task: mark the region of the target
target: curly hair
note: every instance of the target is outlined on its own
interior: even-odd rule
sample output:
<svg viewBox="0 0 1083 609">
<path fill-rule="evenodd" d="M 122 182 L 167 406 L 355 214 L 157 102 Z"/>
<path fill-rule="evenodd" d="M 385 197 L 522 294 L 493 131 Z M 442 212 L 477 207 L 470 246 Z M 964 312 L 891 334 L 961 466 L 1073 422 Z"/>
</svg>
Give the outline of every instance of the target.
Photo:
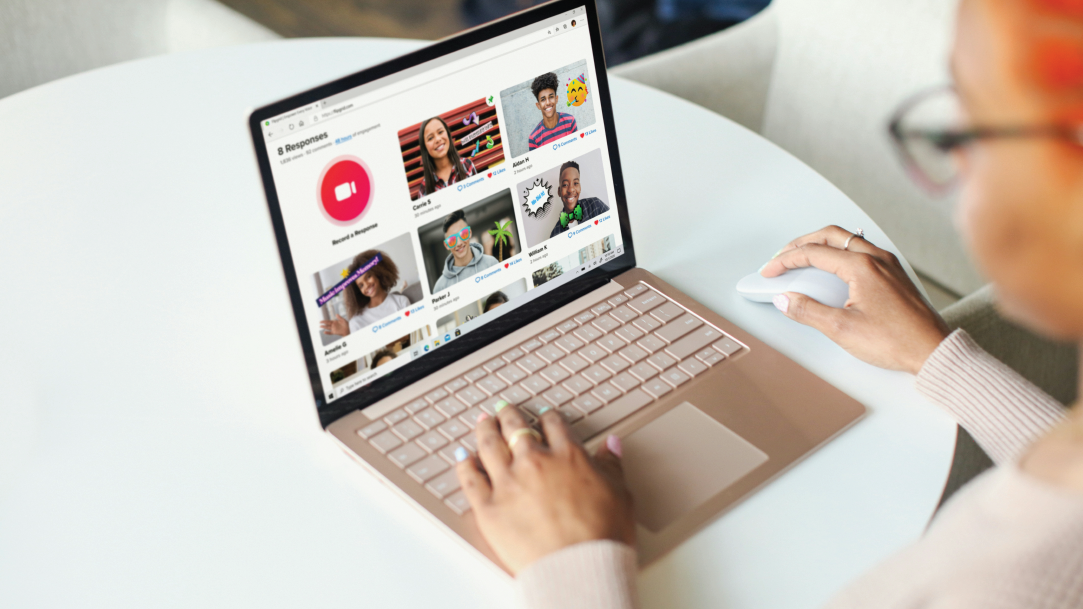
<svg viewBox="0 0 1083 609">
<path fill-rule="evenodd" d="M 383 290 L 388 293 L 398 283 L 399 275 L 397 267 L 387 254 L 378 250 L 367 250 L 357 255 L 347 270 L 347 274 L 352 274 L 371 260 L 378 254 L 381 258 L 380 262 L 372 269 L 366 273 L 374 276 Z M 343 293 L 348 319 L 360 314 L 368 305 L 370 299 L 362 294 L 355 281 L 347 286 Z"/>
<path fill-rule="evenodd" d="M 552 89 L 556 93 L 559 87 L 559 81 L 557 75 L 554 73 L 550 72 L 535 78 L 531 85 L 531 89 L 536 101 L 543 90 Z"/>
<path fill-rule="evenodd" d="M 370 369 L 373 369 L 379 365 L 380 360 L 386 357 L 390 357 L 394 360 L 395 356 L 389 349 L 385 348 L 381 348 L 374 353 L 372 357 L 372 361 Z"/>
</svg>

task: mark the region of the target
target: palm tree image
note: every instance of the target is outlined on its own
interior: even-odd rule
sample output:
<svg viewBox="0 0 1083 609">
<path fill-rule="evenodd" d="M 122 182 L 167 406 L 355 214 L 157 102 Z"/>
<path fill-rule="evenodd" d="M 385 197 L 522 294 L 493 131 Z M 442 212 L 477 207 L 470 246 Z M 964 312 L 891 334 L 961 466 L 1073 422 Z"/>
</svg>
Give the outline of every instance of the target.
<svg viewBox="0 0 1083 609">
<path fill-rule="evenodd" d="M 512 235 L 508 228 L 512 225 L 512 221 L 508 220 L 502 226 L 499 221 L 493 221 L 497 228 L 488 230 L 489 234 L 494 237 L 494 243 L 498 248 L 498 253 L 497 258 L 500 262 L 504 260 L 503 249 L 506 243 L 509 247 L 509 252 L 511 243 L 510 240 Z"/>
</svg>

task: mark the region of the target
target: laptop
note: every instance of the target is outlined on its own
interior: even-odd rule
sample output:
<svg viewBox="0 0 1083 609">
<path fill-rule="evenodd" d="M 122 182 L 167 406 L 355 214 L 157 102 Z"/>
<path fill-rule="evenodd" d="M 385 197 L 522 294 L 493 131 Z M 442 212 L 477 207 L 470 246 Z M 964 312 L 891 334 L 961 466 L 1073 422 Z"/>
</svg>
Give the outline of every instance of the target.
<svg viewBox="0 0 1083 609">
<path fill-rule="evenodd" d="M 501 565 L 480 534 L 454 472 L 455 449 L 475 450 L 474 421 L 504 399 L 533 421 L 543 407 L 557 408 L 589 451 L 614 433 L 623 440 L 625 473 L 636 500 L 640 562 L 648 565 L 861 418 L 865 407 L 635 263 L 634 236 L 649 235 L 649 225 L 631 229 L 596 7 L 590 0 L 554 0 L 253 111 L 250 126 L 320 425 L 350 456 L 476 554 Z"/>
</svg>

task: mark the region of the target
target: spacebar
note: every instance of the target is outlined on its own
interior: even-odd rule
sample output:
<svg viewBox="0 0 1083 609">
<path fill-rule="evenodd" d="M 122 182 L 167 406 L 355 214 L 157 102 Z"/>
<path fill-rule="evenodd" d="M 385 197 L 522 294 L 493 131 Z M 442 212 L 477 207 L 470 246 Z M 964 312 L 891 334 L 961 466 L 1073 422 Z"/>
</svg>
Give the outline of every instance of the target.
<svg viewBox="0 0 1083 609">
<path fill-rule="evenodd" d="M 653 401 L 652 397 L 639 389 L 635 389 L 572 426 L 572 430 L 580 440 L 585 440 L 597 434 L 633 413 Z"/>
</svg>

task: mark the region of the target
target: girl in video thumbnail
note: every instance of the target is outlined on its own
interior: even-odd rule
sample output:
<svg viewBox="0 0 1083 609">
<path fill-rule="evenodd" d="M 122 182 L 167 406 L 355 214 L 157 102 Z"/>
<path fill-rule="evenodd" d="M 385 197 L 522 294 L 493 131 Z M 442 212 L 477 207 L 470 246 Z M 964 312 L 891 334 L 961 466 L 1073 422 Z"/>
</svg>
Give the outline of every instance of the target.
<svg viewBox="0 0 1083 609">
<path fill-rule="evenodd" d="M 508 298 L 502 291 L 497 291 L 488 297 L 484 303 L 483 312 L 486 313 L 508 302 Z"/>
<path fill-rule="evenodd" d="M 550 237 L 555 237 L 570 228 L 609 211 L 608 206 L 598 198 L 594 197 L 581 198 L 580 167 L 575 161 L 568 161 L 561 166 L 559 174 L 559 181 L 558 194 L 563 204 L 562 210 L 552 231 Z"/>
<path fill-rule="evenodd" d="M 370 369 L 374 369 L 380 366 L 391 362 L 395 359 L 395 355 L 387 348 L 382 348 L 373 355 L 372 362 Z"/>
<path fill-rule="evenodd" d="M 422 122 L 419 129 L 420 152 L 423 176 L 420 192 L 425 196 L 477 173 L 471 158 L 462 159 L 457 152 L 452 135 L 445 122 L 439 117 L 432 117 Z"/>
<path fill-rule="evenodd" d="M 381 260 L 372 270 L 364 274 L 344 290 L 343 294 L 348 320 L 336 314 L 337 320 L 319 322 L 324 334 L 343 336 L 359 331 L 375 322 L 410 306 L 409 298 L 399 293 L 388 293 L 400 281 L 397 267 L 387 254 L 378 250 L 368 250 L 357 255 L 347 270 L 347 274 L 352 274 L 379 254 Z"/>
</svg>

